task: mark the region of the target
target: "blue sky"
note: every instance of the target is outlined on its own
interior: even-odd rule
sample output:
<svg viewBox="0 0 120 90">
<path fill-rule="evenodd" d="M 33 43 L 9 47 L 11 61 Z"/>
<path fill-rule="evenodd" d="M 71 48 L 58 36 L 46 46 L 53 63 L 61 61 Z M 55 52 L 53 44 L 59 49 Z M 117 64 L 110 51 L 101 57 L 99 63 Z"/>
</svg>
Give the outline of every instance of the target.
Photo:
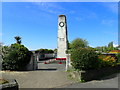
<svg viewBox="0 0 120 90">
<path fill-rule="evenodd" d="M 29 48 L 27 49 L 33 50 L 43 48 L 53 49 L 57 47 L 57 29 L 58 15 L 62 14 L 66 15 L 67 19 L 68 40 L 70 42 L 76 38 L 82 38 L 87 40 L 90 46 L 94 47 L 99 46 L 104 46 L 108 44 L 109 42 L 113 41 L 116 46 L 118 43 L 118 3 L 116 2 L 65 2 L 4 2 L 2 5 L 2 35 L 2 41 L 5 45 L 9 45 L 13 43 L 15 43 L 15 41 L 14 37 L 17 36 L 21 36 L 22 38 L 22 44 Z"/>
</svg>

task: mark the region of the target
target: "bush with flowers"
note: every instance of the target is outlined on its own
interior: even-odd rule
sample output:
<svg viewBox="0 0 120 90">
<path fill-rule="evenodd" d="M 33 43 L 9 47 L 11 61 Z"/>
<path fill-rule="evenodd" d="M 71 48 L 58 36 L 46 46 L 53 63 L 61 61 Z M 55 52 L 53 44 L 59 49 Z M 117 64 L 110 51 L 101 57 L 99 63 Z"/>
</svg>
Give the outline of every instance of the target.
<svg viewBox="0 0 120 90">
<path fill-rule="evenodd" d="M 99 62 L 98 61 L 98 57 L 97 53 L 93 50 L 88 48 L 76 48 L 78 49 L 74 49 L 71 53 L 71 58 L 70 56 L 71 60 L 72 63 L 70 64 L 74 67 L 73 68 L 79 71 L 80 70 L 85 70 L 96 69 L 98 66 Z"/>
<path fill-rule="evenodd" d="M 117 59 L 115 57 L 103 55 L 99 55 L 99 58 L 98 56 L 100 63 L 100 67 L 115 66 L 117 63 Z"/>
<path fill-rule="evenodd" d="M 73 68 L 79 71 L 80 70 L 87 70 L 96 69 L 100 69 L 106 67 L 111 67 L 119 65 L 117 64 L 120 63 L 120 54 L 118 55 L 116 56 L 118 57 L 109 55 L 97 54 L 94 50 L 87 48 L 77 48 L 79 49 L 74 49 L 71 53 L 71 58 L 70 56 L 71 60 L 72 63 L 70 64 L 74 67 Z"/>
</svg>

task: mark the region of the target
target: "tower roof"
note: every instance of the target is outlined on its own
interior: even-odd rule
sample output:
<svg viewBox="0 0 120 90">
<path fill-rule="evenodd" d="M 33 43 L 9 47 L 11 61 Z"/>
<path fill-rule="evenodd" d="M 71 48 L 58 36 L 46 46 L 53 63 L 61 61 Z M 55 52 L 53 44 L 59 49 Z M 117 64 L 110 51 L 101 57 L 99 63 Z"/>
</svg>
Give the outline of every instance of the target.
<svg viewBox="0 0 120 90">
<path fill-rule="evenodd" d="M 64 15 L 59 15 L 59 17 L 67 17 Z"/>
</svg>

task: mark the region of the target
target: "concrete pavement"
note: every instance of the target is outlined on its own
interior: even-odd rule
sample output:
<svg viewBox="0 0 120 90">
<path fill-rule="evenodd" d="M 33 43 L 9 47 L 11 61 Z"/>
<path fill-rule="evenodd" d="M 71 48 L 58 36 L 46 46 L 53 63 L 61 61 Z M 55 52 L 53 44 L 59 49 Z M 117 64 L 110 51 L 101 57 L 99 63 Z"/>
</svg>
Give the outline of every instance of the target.
<svg viewBox="0 0 120 90">
<path fill-rule="evenodd" d="M 22 88 L 118 88 L 118 82 L 120 79 L 117 78 L 119 78 L 118 75 L 120 76 L 120 74 L 114 74 L 107 77 L 103 78 L 100 80 L 95 80 L 84 83 L 80 83 L 73 81 L 69 79 L 68 80 L 67 73 L 68 72 L 62 71 L 41 71 L 37 70 L 39 71 L 33 71 L 17 72 L 2 72 L 3 77 L 8 78 L 15 78 L 19 84 L 19 87 Z"/>
<path fill-rule="evenodd" d="M 64 71 L 29 71 L 27 72 L 2 72 L 3 77 L 6 78 L 12 78 L 16 79 L 18 83 L 20 88 L 53 88 L 61 86 L 68 84 L 74 83 L 73 81 L 68 79 L 67 77 L 67 73 Z"/>
<path fill-rule="evenodd" d="M 44 61 L 40 61 L 42 62 L 38 62 L 38 69 L 34 71 L 25 71 L 19 72 L 21 71 L 14 72 L 16 71 L 12 72 L 13 71 L 7 72 L 1 72 L 3 77 L 5 78 L 9 78 L 16 79 L 18 83 L 20 88 L 54 88 L 60 86 L 66 85 L 67 83 L 67 85 L 75 82 L 73 81 L 68 79 L 67 74 L 67 72 L 65 70 L 65 64 L 57 64 L 60 62 L 56 61 L 49 64 L 44 64 Z"/>
<path fill-rule="evenodd" d="M 55 71 L 53 70 L 60 71 L 65 71 L 66 70 L 66 66 L 65 63 L 64 65 L 65 61 L 61 63 L 64 63 L 62 64 L 59 64 L 59 61 L 55 61 L 51 63 L 45 64 L 43 63 L 46 61 L 40 61 L 42 62 L 38 62 L 38 70 L 41 70 L 46 71 L 44 70 L 49 71 Z"/>
<path fill-rule="evenodd" d="M 118 88 L 119 87 L 119 83 L 117 82 L 120 82 L 120 74 L 114 74 L 103 78 L 100 80 L 95 80 L 84 83 L 76 83 L 68 85 L 65 85 L 57 88 Z"/>
</svg>

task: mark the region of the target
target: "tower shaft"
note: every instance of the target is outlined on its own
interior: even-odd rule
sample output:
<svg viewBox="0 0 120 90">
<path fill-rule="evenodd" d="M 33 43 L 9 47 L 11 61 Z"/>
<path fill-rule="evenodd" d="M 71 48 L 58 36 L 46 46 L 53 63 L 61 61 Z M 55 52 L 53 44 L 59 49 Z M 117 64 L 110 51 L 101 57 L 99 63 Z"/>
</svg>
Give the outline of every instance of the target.
<svg viewBox="0 0 120 90">
<path fill-rule="evenodd" d="M 59 15 L 58 20 L 58 37 L 57 50 L 57 58 L 66 58 L 66 51 L 68 46 L 67 43 L 68 42 L 67 37 L 67 29 L 66 16 L 64 15 Z"/>
</svg>

